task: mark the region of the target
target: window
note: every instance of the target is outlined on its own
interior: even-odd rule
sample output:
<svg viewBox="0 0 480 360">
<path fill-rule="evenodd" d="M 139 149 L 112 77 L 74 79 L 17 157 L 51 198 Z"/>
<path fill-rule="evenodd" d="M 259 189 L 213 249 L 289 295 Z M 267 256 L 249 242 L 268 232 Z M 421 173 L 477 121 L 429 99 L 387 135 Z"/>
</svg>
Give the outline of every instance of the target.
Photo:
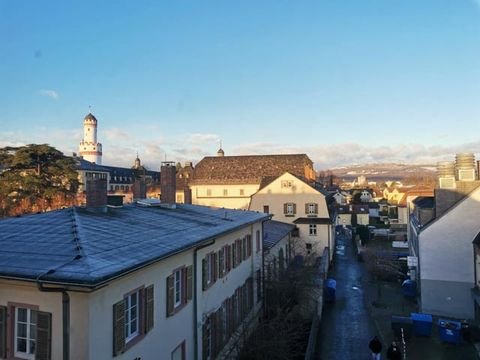
<svg viewBox="0 0 480 360">
<path fill-rule="evenodd" d="M 314 203 L 306 203 L 305 206 L 305 213 L 310 216 L 316 216 L 318 213 L 318 204 Z"/>
<path fill-rule="evenodd" d="M 153 328 L 154 306 L 154 287 L 151 285 L 145 288 L 141 287 L 125 295 L 124 299 L 113 305 L 113 313 L 114 325 L 113 332 L 113 341 L 114 357 L 124 352 L 136 343 L 148 333 Z"/>
<path fill-rule="evenodd" d="M 281 188 L 291 188 L 293 186 L 293 182 L 289 180 L 282 180 L 281 183 Z"/>
<path fill-rule="evenodd" d="M 186 359 L 185 348 L 185 341 L 184 341 L 172 351 L 171 356 L 171 360 L 184 360 Z"/>
<path fill-rule="evenodd" d="M 15 339 L 14 343 L 15 351 L 15 357 L 25 359 L 34 359 L 36 346 L 36 328 L 37 320 L 36 311 L 28 308 L 15 308 Z"/>
<path fill-rule="evenodd" d="M 316 236 L 317 234 L 317 225 L 315 224 L 309 224 L 309 235 L 312 236 Z"/>
<path fill-rule="evenodd" d="M 312 244 L 310 243 L 306 243 L 306 246 L 307 254 L 310 254 L 312 250 Z"/>
<path fill-rule="evenodd" d="M 217 266 L 218 257 L 217 253 L 208 253 L 202 261 L 202 274 L 203 290 L 205 290 L 211 286 L 216 280 L 217 276 L 218 264 Z"/>
<path fill-rule="evenodd" d="M 8 307 L 0 306 L 0 358 L 9 358 L 33 360 L 34 359 L 42 359 L 51 360 L 51 314 L 49 313 L 38 311 L 38 306 L 22 304 L 9 303 Z M 12 347 L 7 348 L 6 344 L 7 334 L 10 329 L 11 331 L 9 338 L 12 342 Z"/>
<path fill-rule="evenodd" d="M 228 196 L 228 190 L 227 189 L 223 189 L 223 196 Z"/>
<path fill-rule="evenodd" d="M 192 265 L 187 267 L 182 267 L 174 271 L 171 275 L 167 277 L 167 316 L 171 316 L 178 312 L 187 304 L 188 300 L 192 300 Z"/>
<path fill-rule="evenodd" d="M 296 204 L 294 203 L 285 203 L 284 206 L 284 215 L 287 216 L 294 216 L 296 213 Z"/>
<path fill-rule="evenodd" d="M 245 189 L 240 189 L 239 192 L 240 192 L 240 196 L 244 196 L 245 195 L 244 190 Z"/>
<path fill-rule="evenodd" d="M 263 212 L 268 214 L 269 212 L 269 205 L 264 205 L 263 208 Z"/>
<path fill-rule="evenodd" d="M 211 189 L 207 189 L 206 192 L 206 196 L 212 196 L 212 194 Z"/>
</svg>

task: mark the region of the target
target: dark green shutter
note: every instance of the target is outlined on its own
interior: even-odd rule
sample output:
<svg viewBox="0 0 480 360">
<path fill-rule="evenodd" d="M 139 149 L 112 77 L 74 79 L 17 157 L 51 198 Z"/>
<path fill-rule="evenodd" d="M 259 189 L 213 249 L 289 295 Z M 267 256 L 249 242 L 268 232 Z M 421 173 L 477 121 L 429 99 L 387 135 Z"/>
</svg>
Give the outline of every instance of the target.
<svg viewBox="0 0 480 360">
<path fill-rule="evenodd" d="M 309 205 L 307 202 L 305 205 L 305 214 L 309 214 Z"/>
<path fill-rule="evenodd" d="M 186 269 L 186 297 L 187 301 L 192 299 L 193 291 L 193 268 L 192 266 L 188 266 Z"/>
<path fill-rule="evenodd" d="M 174 275 L 171 275 L 167 277 L 166 285 L 167 289 L 167 316 L 170 316 L 174 314 Z"/>
<path fill-rule="evenodd" d="M 145 289 L 145 333 L 147 333 L 153 328 L 154 324 L 154 287 L 155 286 L 151 285 L 146 288 Z"/>
<path fill-rule="evenodd" d="M 210 254 L 212 263 L 212 270 L 213 272 L 212 277 L 214 283 L 217 280 L 218 276 L 218 258 L 217 253 L 213 252 L 215 253 Z"/>
<path fill-rule="evenodd" d="M 202 289 L 205 290 L 207 289 L 207 281 L 208 267 L 207 258 L 203 258 L 205 259 L 202 259 Z"/>
<path fill-rule="evenodd" d="M 125 349 L 125 300 L 122 300 L 113 305 L 113 355 L 116 356 L 122 353 Z"/>
<path fill-rule="evenodd" d="M 35 354 L 35 360 L 51 360 L 51 314 L 44 312 L 37 312 L 37 335 L 36 333 L 37 344 Z"/>
<path fill-rule="evenodd" d="M 6 324 L 7 320 L 7 308 L 3 306 L 0 306 L 0 358 L 5 358 L 6 356 L 6 332 L 7 328 Z"/>
</svg>

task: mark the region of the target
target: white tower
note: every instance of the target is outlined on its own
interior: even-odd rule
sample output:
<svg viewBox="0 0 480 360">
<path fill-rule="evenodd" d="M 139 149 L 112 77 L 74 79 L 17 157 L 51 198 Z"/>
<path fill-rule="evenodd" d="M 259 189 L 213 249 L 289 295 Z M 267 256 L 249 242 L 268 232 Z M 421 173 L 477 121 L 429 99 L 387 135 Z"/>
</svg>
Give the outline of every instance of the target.
<svg viewBox="0 0 480 360">
<path fill-rule="evenodd" d="M 97 142 L 97 119 L 90 113 L 85 116 L 83 124 L 84 131 L 83 132 L 83 139 L 80 143 L 79 148 L 79 153 L 85 160 L 101 165 L 102 161 L 102 147 L 101 143 Z"/>
</svg>

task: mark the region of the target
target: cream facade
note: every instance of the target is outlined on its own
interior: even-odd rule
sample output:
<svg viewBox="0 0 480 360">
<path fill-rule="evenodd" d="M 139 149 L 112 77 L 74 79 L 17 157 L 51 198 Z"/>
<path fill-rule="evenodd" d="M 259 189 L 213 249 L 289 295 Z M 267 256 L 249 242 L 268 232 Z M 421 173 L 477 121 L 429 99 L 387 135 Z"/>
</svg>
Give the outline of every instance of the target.
<svg viewBox="0 0 480 360">
<path fill-rule="evenodd" d="M 272 215 L 274 220 L 282 222 L 296 224 L 299 230 L 299 235 L 295 242 L 295 251 L 301 254 L 321 256 L 325 247 L 331 249 L 333 245 L 333 228 L 331 223 L 325 195 L 308 184 L 299 178 L 287 172 L 280 176 L 276 179 L 253 195 L 250 203 L 249 210 L 261 212 L 266 212 Z"/>
<path fill-rule="evenodd" d="M 192 203 L 198 205 L 229 208 L 232 209 L 248 209 L 251 196 L 258 191 L 261 183 L 247 183 L 245 184 L 223 184 L 219 185 L 205 184 L 191 184 L 190 186 L 192 190 Z"/>
</svg>

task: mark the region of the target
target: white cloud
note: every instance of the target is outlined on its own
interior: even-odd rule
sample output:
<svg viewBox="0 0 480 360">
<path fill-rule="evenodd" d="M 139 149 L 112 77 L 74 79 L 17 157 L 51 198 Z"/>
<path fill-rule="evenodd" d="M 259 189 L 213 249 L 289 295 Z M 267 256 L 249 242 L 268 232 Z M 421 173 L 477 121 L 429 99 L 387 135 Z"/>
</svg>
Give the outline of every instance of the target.
<svg viewBox="0 0 480 360">
<path fill-rule="evenodd" d="M 59 95 L 57 91 L 46 89 L 40 89 L 42 90 L 38 90 L 37 93 L 38 95 L 48 97 L 56 101 L 59 99 Z"/>
</svg>

